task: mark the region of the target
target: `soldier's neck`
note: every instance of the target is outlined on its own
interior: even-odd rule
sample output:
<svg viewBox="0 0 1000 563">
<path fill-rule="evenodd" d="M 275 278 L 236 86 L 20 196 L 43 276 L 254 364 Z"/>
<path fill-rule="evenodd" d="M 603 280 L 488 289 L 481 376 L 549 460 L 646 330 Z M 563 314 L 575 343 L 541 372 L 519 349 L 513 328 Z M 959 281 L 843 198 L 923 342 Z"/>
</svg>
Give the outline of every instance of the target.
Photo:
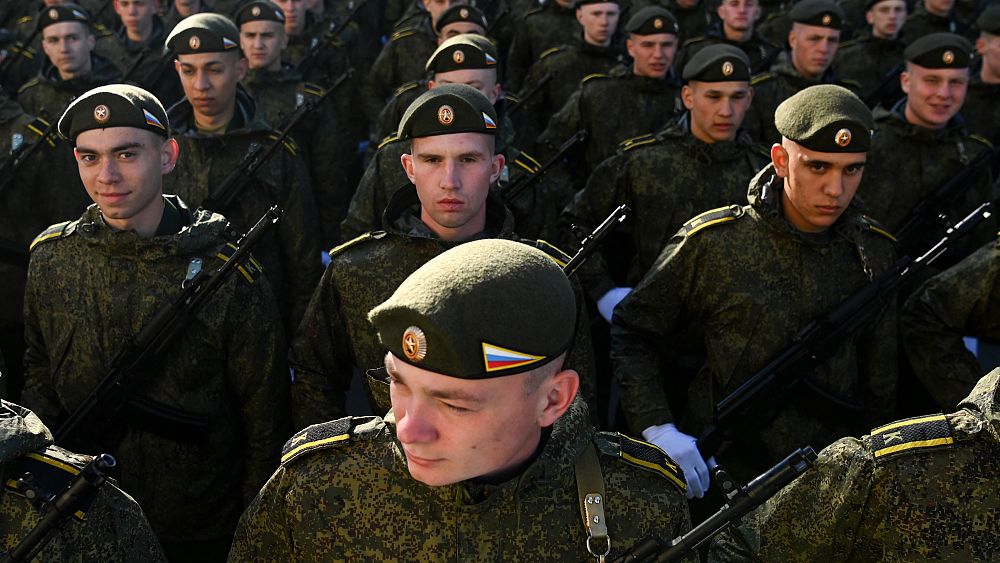
<svg viewBox="0 0 1000 563">
<path fill-rule="evenodd" d="M 201 115 L 195 112 L 194 117 L 195 126 L 200 133 L 212 135 L 224 132 L 226 128 L 231 121 L 235 112 L 235 99 L 224 111 L 217 115 L 209 116 Z"/>
<path fill-rule="evenodd" d="M 127 28 L 125 29 L 127 38 L 134 43 L 143 44 L 151 38 L 153 31 L 153 22 L 150 20 L 147 25 L 137 29 Z"/>
<path fill-rule="evenodd" d="M 116 219 L 102 214 L 104 222 L 112 229 L 120 231 L 134 231 L 140 239 L 147 239 L 153 237 L 157 231 L 163 218 L 165 207 L 164 198 L 160 196 L 151 201 L 147 207 L 136 214 L 126 219 Z"/>
<path fill-rule="evenodd" d="M 1000 84 L 1000 73 L 995 72 L 988 63 L 988 62 L 984 60 L 980 74 L 980 78 L 983 83 L 990 84 Z"/>
<path fill-rule="evenodd" d="M 736 30 L 724 24 L 723 27 L 723 32 L 726 39 L 730 41 L 742 44 L 750 40 L 753 34 L 753 28 L 749 28 L 745 30 Z"/>
</svg>

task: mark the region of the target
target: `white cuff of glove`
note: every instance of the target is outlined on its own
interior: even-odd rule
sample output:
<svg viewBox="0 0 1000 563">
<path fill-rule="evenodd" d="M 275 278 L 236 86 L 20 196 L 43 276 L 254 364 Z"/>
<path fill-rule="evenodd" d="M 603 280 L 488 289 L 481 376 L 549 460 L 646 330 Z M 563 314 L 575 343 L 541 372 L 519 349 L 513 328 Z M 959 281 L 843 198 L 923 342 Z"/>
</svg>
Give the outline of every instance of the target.
<svg viewBox="0 0 1000 563">
<path fill-rule="evenodd" d="M 645 440 L 658 446 L 672 458 L 683 470 L 687 483 L 687 498 L 702 498 L 710 485 L 710 479 L 708 467 L 697 447 L 697 440 L 693 437 L 679 431 L 673 423 L 668 423 L 663 425 L 651 426 L 643 430 L 642 434 Z"/>
<path fill-rule="evenodd" d="M 610 323 L 613 315 L 614 309 L 620 302 L 632 292 L 632 288 L 626 287 L 616 287 L 605 293 L 597 302 L 597 307 L 600 314 L 606 321 Z"/>
</svg>

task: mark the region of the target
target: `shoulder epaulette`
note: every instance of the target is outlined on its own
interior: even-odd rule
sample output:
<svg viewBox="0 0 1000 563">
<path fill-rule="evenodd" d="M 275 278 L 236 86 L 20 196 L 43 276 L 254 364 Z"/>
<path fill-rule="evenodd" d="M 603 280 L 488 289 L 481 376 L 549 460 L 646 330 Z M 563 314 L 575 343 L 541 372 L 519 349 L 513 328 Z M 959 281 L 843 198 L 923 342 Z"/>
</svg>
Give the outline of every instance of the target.
<svg viewBox="0 0 1000 563">
<path fill-rule="evenodd" d="M 395 41 L 415 34 L 415 30 L 412 28 L 401 28 L 401 29 L 394 31 L 390 37 L 390 41 Z"/>
<path fill-rule="evenodd" d="M 377 149 L 380 149 L 391 142 L 399 139 L 399 136 L 397 132 L 393 132 L 386 137 L 377 145 Z"/>
<path fill-rule="evenodd" d="M 619 433 L 600 432 L 595 435 L 595 443 L 602 454 L 616 457 L 629 464 L 662 476 L 672 483 L 681 493 L 686 493 L 687 487 L 683 471 L 663 450 L 656 446 L 647 442 L 635 439 Z"/>
<path fill-rule="evenodd" d="M 650 133 L 640 135 L 638 136 L 632 137 L 623 141 L 619 144 L 619 150 L 625 152 L 629 151 L 638 147 L 655 143 L 660 141 L 656 134 Z"/>
<path fill-rule="evenodd" d="M 859 218 L 860 223 L 864 229 L 882 236 L 894 242 L 899 242 L 896 238 L 886 227 L 876 220 L 866 215 L 861 214 Z"/>
<path fill-rule="evenodd" d="M 298 146 L 290 137 L 286 137 L 282 142 L 283 147 L 293 156 L 296 156 L 298 151 Z M 279 135 L 275 133 L 270 133 L 267 137 L 272 141 L 279 139 Z"/>
<path fill-rule="evenodd" d="M 702 42 L 706 40 L 706 36 L 702 35 L 695 37 L 691 38 L 683 42 L 682 48 L 686 48 L 696 43 Z"/>
<path fill-rule="evenodd" d="M 688 237 L 708 227 L 735 220 L 744 215 L 744 209 L 737 205 L 724 206 L 704 212 L 690 220 L 683 225 L 684 235 Z"/>
<path fill-rule="evenodd" d="M 252 255 L 236 266 L 237 270 L 249 284 L 253 284 L 256 277 L 260 275 L 263 270 L 262 266 Z M 238 248 L 234 243 L 227 243 L 217 252 L 216 257 L 224 262 L 228 262 Z"/>
<path fill-rule="evenodd" d="M 519 104 L 521 100 L 520 101 L 520 97 L 515 94 L 511 93 L 506 93 L 505 96 L 506 101 L 511 104 Z"/>
<path fill-rule="evenodd" d="M 547 6 L 543 5 L 535 8 L 531 10 L 527 11 L 523 17 L 525 20 L 528 16 L 540 13 L 544 11 L 546 7 Z"/>
<path fill-rule="evenodd" d="M 751 85 L 756 85 L 760 83 L 771 79 L 777 76 L 774 72 L 764 72 L 759 74 L 758 74 L 751 77 Z"/>
<path fill-rule="evenodd" d="M 609 74 L 599 73 L 587 74 L 581 81 L 581 84 L 584 84 L 591 80 L 595 79 L 604 78 L 610 78 Z"/>
<path fill-rule="evenodd" d="M 335 247 L 329 251 L 329 255 L 332 257 L 348 249 L 361 243 L 374 238 L 374 232 L 371 231 L 358 236 Z"/>
<path fill-rule="evenodd" d="M 25 473 L 30 473 L 36 486 L 48 493 L 55 495 L 63 491 L 89 461 L 90 457 L 72 453 L 55 446 L 49 446 L 43 450 L 31 452 L 11 463 L 9 472 L 5 467 L 5 472 L 9 479 L 4 483 L 4 487 L 10 492 L 23 496 L 17 485 L 17 480 Z M 74 513 L 74 517 L 78 520 L 84 520 L 88 509 L 98 493 L 97 489 L 93 491 L 83 498 L 80 510 Z"/>
<path fill-rule="evenodd" d="M 514 160 L 514 164 L 521 168 L 528 173 L 534 175 L 543 165 L 525 151 L 521 151 Z"/>
<path fill-rule="evenodd" d="M 989 148 L 992 149 L 994 145 L 990 140 L 980 135 L 976 134 L 970 134 L 969 138 L 983 144 Z"/>
<path fill-rule="evenodd" d="M 44 140 L 53 148 L 57 145 L 54 139 L 54 135 L 51 131 L 46 137 L 44 133 L 48 130 L 51 125 L 51 123 L 41 117 L 36 117 L 26 125 L 26 128 L 40 137 L 40 138 L 44 136 Z"/>
<path fill-rule="evenodd" d="M 66 221 L 51 226 L 35 237 L 29 247 L 29 251 L 33 251 L 39 244 L 53 240 L 66 237 L 73 233 L 75 229 L 75 221 Z"/>
<path fill-rule="evenodd" d="M 839 82 L 846 87 L 853 88 L 857 91 L 863 91 L 863 85 L 859 82 L 853 79 L 840 79 Z"/>
<path fill-rule="evenodd" d="M 280 461 L 281 465 L 285 466 L 305 454 L 318 450 L 344 446 L 357 439 L 374 435 L 382 426 L 382 421 L 376 417 L 347 417 L 336 420 L 310 426 L 298 432 L 290 439 L 286 443 L 283 448 Z"/>
<path fill-rule="evenodd" d="M 101 38 L 111 36 L 115 33 L 112 30 L 108 28 L 105 25 L 98 23 L 93 24 L 93 29 L 96 37 Z"/>
<path fill-rule="evenodd" d="M 535 243 L 536 248 L 543 251 L 553 259 L 561 268 L 566 266 L 566 264 L 573 258 L 554 245 L 542 239 L 537 239 Z"/>
<path fill-rule="evenodd" d="M 325 88 L 317 84 L 309 82 L 303 82 L 303 92 L 317 97 L 322 97 L 326 92 Z"/>
<path fill-rule="evenodd" d="M 849 47 L 860 44 L 863 40 L 860 38 L 856 38 L 840 43 L 838 47 L 838 52 L 843 49 Z"/>
<path fill-rule="evenodd" d="M 40 83 L 40 78 L 36 77 L 23 84 L 18 90 L 18 94 L 19 94 L 31 88 L 38 86 Z"/>
<path fill-rule="evenodd" d="M 29 15 L 25 16 L 24 16 L 17 20 L 16 24 L 20 25 L 24 24 L 29 23 L 33 20 L 33 16 Z"/>
<path fill-rule="evenodd" d="M 411 81 L 404 84 L 395 89 L 393 93 L 393 97 L 397 97 L 406 92 L 414 89 L 420 86 L 420 81 Z"/>
<path fill-rule="evenodd" d="M 880 462 L 902 455 L 915 453 L 949 446 L 954 443 L 952 428 L 944 414 L 915 417 L 891 423 L 872 430 L 870 440 L 875 459 Z"/>
<path fill-rule="evenodd" d="M 541 60 L 555 53 L 562 51 L 564 49 L 558 46 L 549 49 L 541 53 L 538 60 Z"/>
</svg>

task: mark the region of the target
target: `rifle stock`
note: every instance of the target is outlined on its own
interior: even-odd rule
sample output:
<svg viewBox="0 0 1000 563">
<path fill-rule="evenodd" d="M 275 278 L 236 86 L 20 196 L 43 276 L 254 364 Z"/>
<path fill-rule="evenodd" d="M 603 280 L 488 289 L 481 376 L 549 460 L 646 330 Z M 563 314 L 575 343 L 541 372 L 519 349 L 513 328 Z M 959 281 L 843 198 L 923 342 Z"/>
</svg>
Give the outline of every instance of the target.
<svg viewBox="0 0 1000 563">
<path fill-rule="evenodd" d="M 623 204 L 617 207 L 592 233 L 588 234 L 582 241 L 579 249 L 569 262 L 564 266 L 563 270 L 567 277 L 576 272 L 579 268 L 596 250 L 599 243 L 618 225 L 626 220 L 631 212 L 630 208 L 627 205 Z"/>
</svg>

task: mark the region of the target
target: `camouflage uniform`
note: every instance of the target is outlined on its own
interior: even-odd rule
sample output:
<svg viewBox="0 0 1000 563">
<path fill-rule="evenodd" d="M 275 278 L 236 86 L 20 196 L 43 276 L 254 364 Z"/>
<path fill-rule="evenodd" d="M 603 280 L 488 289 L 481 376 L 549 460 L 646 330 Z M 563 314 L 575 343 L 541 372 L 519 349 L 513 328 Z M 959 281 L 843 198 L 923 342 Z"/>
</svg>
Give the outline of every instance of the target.
<svg viewBox="0 0 1000 563">
<path fill-rule="evenodd" d="M 66 80 L 61 78 L 57 69 L 46 59 L 44 66 L 39 75 L 25 84 L 18 90 L 17 99 L 26 112 L 33 115 L 45 115 L 58 116 L 67 107 L 72 99 L 95 87 L 120 82 L 122 74 L 109 60 L 97 55 L 92 55 L 92 70 L 90 74 Z"/>
<path fill-rule="evenodd" d="M 932 33 L 943 32 L 955 33 L 967 37 L 971 36 L 969 26 L 956 20 L 953 13 L 943 17 L 932 14 L 927 11 L 923 0 L 918 0 L 912 12 L 907 18 L 900 34 L 900 39 L 907 45 L 919 38 Z"/>
<path fill-rule="evenodd" d="M 825 449 L 814 466 L 745 520 L 739 531 L 726 532 L 713 546 L 709 561 L 822 561 L 827 562 L 988 561 L 1000 559 L 1000 544 L 994 525 L 1000 518 L 997 502 L 1000 466 L 1000 368 L 983 377 L 953 414 L 919 417 L 880 427 L 860 439 L 844 438 Z"/>
<path fill-rule="evenodd" d="M 326 84 L 337 78 L 351 66 L 347 50 L 342 42 L 343 36 L 338 37 L 338 41 L 326 43 L 307 64 L 306 60 L 312 47 L 318 45 L 330 28 L 332 22 L 320 20 L 314 16 L 311 12 L 307 12 L 305 25 L 302 33 L 294 36 L 288 36 L 288 44 L 282 53 L 282 61 L 298 70 L 306 80 Z"/>
<path fill-rule="evenodd" d="M 1000 141 L 1000 84 L 991 84 L 983 82 L 978 73 L 974 73 L 970 82 L 962 109 L 962 114 L 966 119 L 966 126 L 970 133 L 981 136 L 992 141 Z"/>
<path fill-rule="evenodd" d="M 371 122 L 375 122 L 381 110 L 390 99 L 395 89 L 404 84 L 422 78 L 426 62 L 434 52 L 437 46 L 437 37 L 432 28 L 430 15 L 425 13 L 421 17 L 412 19 L 411 23 L 396 28 L 374 62 L 361 89 L 362 106 L 365 114 Z"/>
<path fill-rule="evenodd" d="M 831 310 L 868 281 L 888 269 L 896 261 L 892 243 L 852 206 L 826 232 L 813 234 L 799 232 L 788 224 L 781 213 L 782 182 L 770 164 L 750 182 L 748 206 L 723 208 L 702 214 L 684 225 L 633 292 L 619 304 L 613 313 L 611 355 L 622 389 L 622 404 L 634 431 L 673 421 L 683 433 L 698 436 L 709 422 L 715 404 L 794 341 L 794 337 L 807 323 Z M 783 407 L 758 426 L 742 429 L 718 456 L 740 481 L 757 475 L 803 444 L 825 446 L 860 422 L 867 426 L 890 419 L 896 394 L 896 318 L 894 301 L 809 376 L 813 384 L 854 408 L 837 405 L 801 387 L 782 402 Z M 690 331 L 702 340 L 707 362 L 682 397 L 684 385 L 669 366 L 660 363 L 671 350 L 659 351 L 668 342 L 691 339 Z"/>
<path fill-rule="evenodd" d="M 582 33 L 582 29 L 575 17 L 575 9 L 563 7 L 553 0 L 524 14 L 517 26 L 508 54 L 503 82 L 506 89 L 511 92 L 523 92 L 525 84 L 524 80 L 533 64 L 541 58 L 543 54 L 552 49 L 575 41 Z"/>
<path fill-rule="evenodd" d="M 39 512 L 29 500 L 9 488 L 9 483 L 30 470 L 43 489 L 56 494 L 72 480 L 76 472 L 90 461 L 90 457 L 75 454 L 53 445 L 52 435 L 33 412 L 4 400 L 0 406 L 0 473 L 6 485 L 0 493 L 0 512 L 5 516 L 0 523 L 0 553 L 6 553 L 28 534 L 40 520 Z M 111 481 L 103 484 L 94 500 L 85 510 L 85 520 L 71 519 L 63 529 L 52 534 L 51 539 L 39 553 L 39 561 L 166 562 L 146 518 L 138 504 Z"/>
<path fill-rule="evenodd" d="M 36 15 L 40 7 L 32 5 L 26 14 L 15 20 L 12 25 L 8 27 L 13 36 L 13 41 L 2 49 L 5 67 L 5 71 L 0 77 L 0 85 L 9 92 L 15 93 L 27 82 L 37 75 L 43 63 L 48 60 L 41 47 L 41 33 L 34 34 L 37 23 Z M 5 60 L 16 56 L 17 59 L 9 61 Z"/>
<path fill-rule="evenodd" d="M 195 317 L 178 341 L 138 378 L 137 396 L 209 418 L 205 434 L 181 440 L 146 430 L 147 417 L 126 415 L 109 434 L 98 435 L 93 428 L 81 427 L 75 438 L 83 451 L 112 453 L 120 463 L 120 483 L 143 505 L 160 540 L 165 543 L 223 540 L 234 531 L 240 512 L 275 468 L 280 445 L 287 436 L 289 384 L 283 361 L 284 342 L 266 279 L 251 267 L 246 276 L 235 274 Z M 176 198 L 168 198 L 157 236 L 142 240 L 132 231 L 114 231 L 105 224 L 95 204 L 78 220 L 52 226 L 34 241 L 25 301 L 26 381 L 23 399 L 47 424 L 55 426 L 80 405 L 106 374 L 114 357 L 136 335 L 157 310 L 176 297 L 193 259 L 202 259 L 205 269 L 220 267 L 227 222 L 222 216 L 203 211 L 190 214 Z"/>
<path fill-rule="evenodd" d="M 257 247 L 255 254 L 263 264 L 277 300 L 288 334 L 295 330 L 321 274 L 320 249 L 315 200 L 309 184 L 307 169 L 294 143 L 287 142 L 244 188 L 231 204 L 217 211 L 225 214 L 236 231 L 245 232 L 273 205 L 279 205 L 285 214 Z M 252 144 L 269 145 L 277 134 L 258 117 L 252 100 L 241 87 L 237 92 L 237 108 L 227 131 L 220 135 L 203 135 L 197 131 L 190 103 L 184 100 L 168 110 L 169 118 L 179 144 L 181 156 L 173 172 L 164 177 L 164 193 L 175 193 L 194 207 L 201 207 L 215 188 L 242 163 Z"/>
<path fill-rule="evenodd" d="M 298 428 L 346 415 L 345 397 L 355 366 L 363 370 L 383 365 L 385 351 L 367 317 L 369 311 L 388 297 L 405 278 L 423 264 L 457 244 L 440 240 L 420 219 L 420 205 L 413 185 L 397 191 L 386 210 L 383 230 L 367 233 L 330 251 L 332 263 L 327 268 L 292 343 L 290 361 L 295 372 L 295 380 L 292 388 L 295 423 Z M 581 394 L 587 398 L 593 387 L 593 358 L 585 314 L 580 314 L 573 348 L 569 351 L 566 364 L 579 372 L 581 377 Z M 494 194 L 487 199 L 486 229 L 476 238 L 515 239 L 512 216 Z M 384 413 L 389 407 L 385 392 L 375 381 L 368 380 L 370 401 L 374 410 Z M 562 254 L 539 241 L 540 248 Z"/>
<path fill-rule="evenodd" d="M 930 391 L 939 405 L 954 405 L 975 383 L 981 368 L 976 358 L 965 347 L 962 339 L 965 334 L 1000 342 L 1000 241 L 996 240 L 988 243 L 955 266 L 929 280 L 907 300 L 901 315 L 901 332 L 910 364 L 926 389 Z"/>
<path fill-rule="evenodd" d="M 164 50 L 164 42 L 169 32 L 162 19 L 157 16 L 153 18 L 153 29 L 151 37 L 143 43 L 136 43 L 129 39 L 123 26 L 116 31 L 100 37 L 95 50 L 114 64 L 122 74 L 122 81 L 138 85 L 154 94 L 164 106 L 168 107 L 182 98 L 184 94 L 177 73 L 174 68 L 174 55 Z"/>
<path fill-rule="evenodd" d="M 395 418 L 347 418 L 306 429 L 288 442 L 282 465 L 243 516 L 229 561 L 261 561 L 389 560 L 401 557 L 431 561 L 522 561 L 591 560 L 585 546 L 587 535 L 581 521 L 581 505 L 574 477 L 574 462 L 587 447 L 596 446 L 607 493 L 607 521 L 612 544 L 611 557 L 617 556 L 651 532 L 675 537 L 688 529 L 689 523 L 678 470 L 652 463 L 628 461 L 631 448 L 666 459 L 658 449 L 618 434 L 595 433 L 584 407 L 578 399 L 555 424 L 536 457 L 518 476 L 501 483 L 467 481 L 431 488 L 412 479 L 400 444 L 395 438 Z M 316 441 L 323 434 L 327 447 Z"/>
<path fill-rule="evenodd" d="M 661 4 L 672 13 L 677 20 L 680 30 L 679 41 L 682 43 L 690 38 L 702 35 L 712 18 L 706 8 L 711 3 L 706 0 L 699 0 L 695 6 L 689 9 L 680 7 L 675 0 L 656 1 L 656 0 L 643 2 L 639 1 L 633 1 L 631 13 L 647 5 Z M 714 17 L 714 6 L 712 13 Z"/>
<path fill-rule="evenodd" d="M 707 27 L 704 34 L 687 40 L 683 45 L 676 68 L 683 69 L 693 56 L 701 49 L 708 46 L 723 43 L 732 45 L 742 50 L 750 60 L 752 73 L 756 74 L 768 71 L 779 53 L 781 48 L 768 41 L 759 33 L 755 31 L 749 40 L 742 43 L 731 41 L 725 37 L 721 22 L 718 22 Z"/>
<path fill-rule="evenodd" d="M 873 106 L 880 103 L 884 107 L 890 107 L 903 95 L 898 76 L 903 67 L 904 59 L 903 52 L 905 45 L 897 39 L 881 39 L 867 35 L 842 43 L 838 49 L 834 65 L 840 75 L 858 85 L 859 94 L 865 102 Z M 882 93 L 873 100 L 865 100 L 880 89 Z M 896 74 L 890 78 L 890 73 Z"/>
<path fill-rule="evenodd" d="M 80 0 L 76 3 L 86 9 L 95 25 L 98 25 L 107 29 L 112 29 L 120 23 L 117 15 L 114 9 L 113 0 Z"/>
</svg>

